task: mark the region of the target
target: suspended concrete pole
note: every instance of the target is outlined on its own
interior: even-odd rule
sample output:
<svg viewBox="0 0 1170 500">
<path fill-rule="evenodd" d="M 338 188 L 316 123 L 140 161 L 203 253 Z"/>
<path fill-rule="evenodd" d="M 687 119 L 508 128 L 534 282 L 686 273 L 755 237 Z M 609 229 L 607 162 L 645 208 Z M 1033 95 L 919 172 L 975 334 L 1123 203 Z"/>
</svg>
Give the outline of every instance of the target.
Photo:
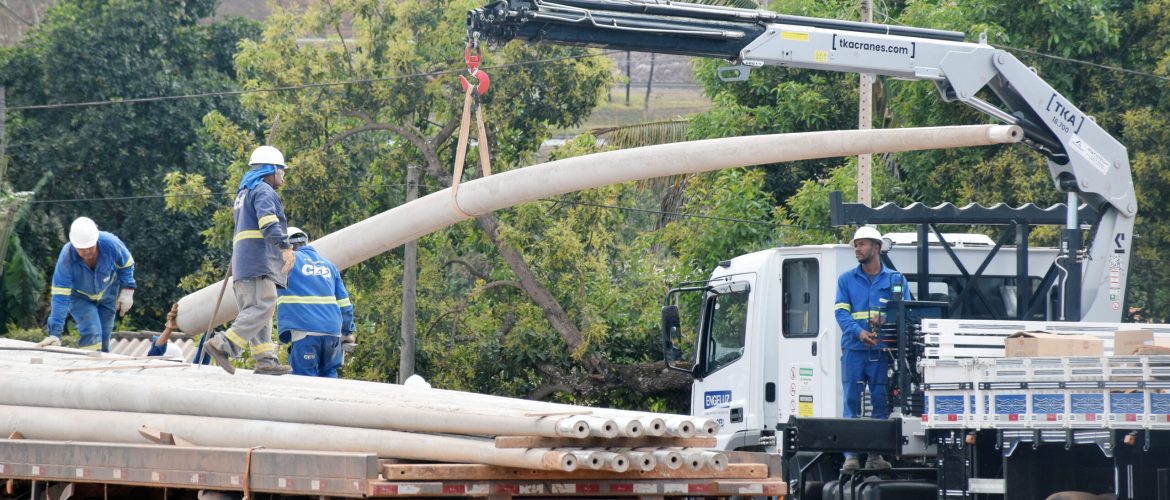
<svg viewBox="0 0 1170 500">
<path fill-rule="evenodd" d="M 344 269 L 410 241 L 474 216 L 561 194 L 618 183 L 674 175 L 748 166 L 822 158 L 852 156 L 864 153 L 880 153 L 993 145 L 1020 141 L 1023 135 L 1020 127 L 999 125 L 976 125 L 972 126 L 834 131 L 739 137 L 686 142 L 627 149 L 565 159 L 509 171 L 460 184 L 457 191 L 448 188 L 366 219 L 313 242 L 319 253 Z M 201 331 L 210 321 L 220 283 L 215 283 L 180 299 L 177 321 L 180 330 L 187 332 Z M 239 313 L 229 288 L 213 321 L 223 325 Z"/>
</svg>

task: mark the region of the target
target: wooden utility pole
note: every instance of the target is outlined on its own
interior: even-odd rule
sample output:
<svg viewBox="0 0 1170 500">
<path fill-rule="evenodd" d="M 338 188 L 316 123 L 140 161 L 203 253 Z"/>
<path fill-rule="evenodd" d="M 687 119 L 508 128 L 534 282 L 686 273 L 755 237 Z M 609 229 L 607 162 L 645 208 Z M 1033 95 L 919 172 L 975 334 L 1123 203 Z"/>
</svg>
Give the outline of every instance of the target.
<svg viewBox="0 0 1170 500">
<path fill-rule="evenodd" d="M 404 383 L 415 371 L 416 331 L 417 261 L 417 240 L 411 240 L 404 244 L 403 287 L 401 321 L 401 331 L 402 339 L 398 383 Z M 407 173 L 407 190 L 406 203 L 410 203 L 418 198 L 418 186 L 420 174 L 418 166 L 408 164 Z"/>
<path fill-rule="evenodd" d="M 874 76 L 869 73 L 860 73 L 859 89 L 859 129 L 865 130 L 872 128 L 872 95 Z M 858 202 L 868 206 L 872 206 L 872 154 L 863 154 L 858 156 L 858 172 L 857 176 Z M 861 11 L 862 22 L 872 23 L 872 0 L 862 0 Z"/>
<path fill-rule="evenodd" d="M 6 146 L 5 123 L 7 110 L 6 101 L 6 86 L 0 86 L 0 190 L 4 185 L 4 181 L 6 174 Z M 3 260 L 0 260 L 0 265 L 2 265 Z"/>
</svg>

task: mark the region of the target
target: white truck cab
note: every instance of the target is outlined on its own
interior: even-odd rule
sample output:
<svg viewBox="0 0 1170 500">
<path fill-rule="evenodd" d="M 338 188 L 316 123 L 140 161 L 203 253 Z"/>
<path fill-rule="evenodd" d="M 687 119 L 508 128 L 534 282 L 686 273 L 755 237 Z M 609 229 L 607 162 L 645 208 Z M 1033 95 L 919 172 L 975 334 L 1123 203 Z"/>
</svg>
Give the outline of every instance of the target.
<svg viewBox="0 0 1170 500">
<path fill-rule="evenodd" d="M 858 265 L 851 245 L 829 244 L 774 248 L 745 255 L 720 263 L 704 286 L 698 311 L 683 311 L 676 346 L 693 349 L 682 356 L 694 362 L 691 401 L 692 415 L 715 419 L 721 426 L 717 445 L 723 449 L 772 449 L 770 435 L 790 417 L 841 417 L 842 411 L 840 381 L 840 330 L 833 313 L 838 275 Z M 965 312 L 962 317 L 973 319 L 1016 316 L 1016 250 L 1006 246 L 988 263 L 976 285 L 988 300 Z M 930 246 L 928 252 L 931 259 L 929 297 L 912 297 L 921 300 L 951 301 L 960 293 L 963 274 L 940 247 Z M 888 235 L 896 242 L 886 254 L 895 269 L 906 276 L 913 296 L 917 294 L 916 251 L 914 233 Z M 966 270 L 978 268 L 985 261 L 993 243 L 983 235 L 943 235 Z M 1027 254 L 1029 268 L 1043 274 L 1058 256 L 1055 248 L 1029 248 Z M 1040 284 L 1043 275 L 1032 275 L 1032 290 Z"/>
</svg>

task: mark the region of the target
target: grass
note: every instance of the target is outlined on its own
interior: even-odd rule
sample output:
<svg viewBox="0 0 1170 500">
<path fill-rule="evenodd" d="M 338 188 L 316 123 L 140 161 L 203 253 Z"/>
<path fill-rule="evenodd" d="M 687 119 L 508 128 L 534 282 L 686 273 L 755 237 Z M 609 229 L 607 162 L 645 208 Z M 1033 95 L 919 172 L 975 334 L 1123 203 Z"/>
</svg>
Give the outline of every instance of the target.
<svg viewBox="0 0 1170 500">
<path fill-rule="evenodd" d="M 595 128 L 631 125 L 655 121 L 660 121 L 687 116 L 709 110 L 712 104 L 697 86 L 657 86 L 652 90 L 649 106 L 644 108 L 645 86 L 631 86 L 630 99 L 630 106 L 625 105 L 625 84 L 611 88 L 612 103 L 605 98 L 580 127 L 556 131 L 556 134 L 573 135 Z"/>
</svg>

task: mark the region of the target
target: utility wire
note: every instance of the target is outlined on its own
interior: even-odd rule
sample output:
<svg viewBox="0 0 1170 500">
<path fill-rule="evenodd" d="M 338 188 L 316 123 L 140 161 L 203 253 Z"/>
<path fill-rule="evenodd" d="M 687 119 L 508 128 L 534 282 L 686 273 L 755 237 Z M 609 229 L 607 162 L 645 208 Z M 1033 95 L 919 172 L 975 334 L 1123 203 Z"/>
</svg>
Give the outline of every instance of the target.
<svg viewBox="0 0 1170 500">
<path fill-rule="evenodd" d="M 355 85 L 362 85 L 420 77 L 433 77 L 463 73 L 463 68 L 377 78 L 358 79 L 341 81 L 292 85 L 278 87 L 186 94 L 179 95 L 64 103 L 19 106 L 0 108 L 0 112 L 104 106 L 108 105 L 167 101 L 216 97 L 236 96 L 253 93 L 264 93 Z M 1170 77 L 1163 76 L 1147 72 L 1054 55 L 1028 49 L 1003 45 L 999 47 L 1041 57 L 1134 75 L 1170 81 Z M 501 69 L 568 60 L 581 59 L 604 56 L 620 53 L 625 51 L 604 51 L 599 53 L 560 57 L 528 61 L 522 61 L 500 65 L 484 66 L 484 69 Z"/>
<path fill-rule="evenodd" d="M 423 77 L 435 77 L 463 73 L 465 69 L 454 69 L 431 72 L 376 78 L 358 79 L 332 82 L 314 83 L 265 88 L 224 91 L 178 95 L 66 103 L 31 105 L 0 108 L 0 112 L 88 107 L 122 104 L 154 102 L 232 96 L 254 93 L 265 93 L 342 86 L 371 84 L 376 83 Z M 601 53 L 559 57 L 482 67 L 486 69 L 503 69 L 568 60 L 591 58 L 610 55 L 623 51 L 606 51 Z"/>
<path fill-rule="evenodd" d="M 574 201 L 561 198 L 539 200 L 548 203 L 564 204 L 667 216 L 759 225 L 775 227 L 794 227 L 804 229 L 809 227 L 767 221 L 666 211 L 623 206 Z M 52 199 L 44 200 L 28 200 L 28 204 L 53 204 L 99 202 L 116 202 L 174 198 L 227 198 L 235 196 L 235 192 L 218 192 L 214 193 L 193 193 L 83 198 Z M 366 188 L 395 188 L 403 190 L 407 187 L 406 183 L 388 183 L 384 184 L 361 184 L 353 186 L 282 188 L 281 192 L 331 192 L 348 191 Z"/>
<path fill-rule="evenodd" d="M 1107 65 L 1044 53 L 1032 50 L 1004 45 L 1000 45 L 999 47 L 1021 52 L 1032 55 L 1061 61 L 1085 65 L 1097 68 L 1125 73 L 1140 76 L 1158 79 L 1165 81 L 1170 81 L 1170 77 L 1155 74 L 1116 66 Z"/>
</svg>

